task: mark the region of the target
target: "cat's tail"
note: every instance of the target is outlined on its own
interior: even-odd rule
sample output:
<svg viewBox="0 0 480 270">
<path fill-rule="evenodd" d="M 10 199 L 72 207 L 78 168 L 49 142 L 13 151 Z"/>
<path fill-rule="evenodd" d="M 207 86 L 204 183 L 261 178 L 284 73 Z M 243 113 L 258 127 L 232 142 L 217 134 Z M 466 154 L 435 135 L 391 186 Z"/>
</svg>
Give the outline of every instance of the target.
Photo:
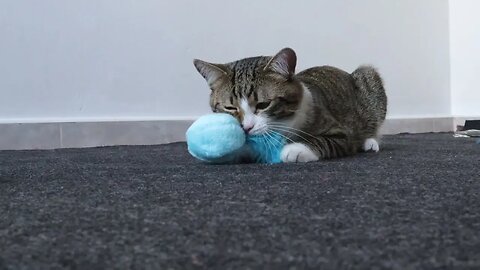
<svg viewBox="0 0 480 270">
<path fill-rule="evenodd" d="M 365 120 L 370 123 L 368 125 L 372 132 L 377 132 L 380 126 L 383 122 L 385 120 L 387 108 L 387 98 L 382 79 L 380 75 L 374 67 L 370 66 L 361 66 L 351 74 L 357 88 L 357 98 L 362 104 L 362 108 L 366 109 Z"/>
</svg>

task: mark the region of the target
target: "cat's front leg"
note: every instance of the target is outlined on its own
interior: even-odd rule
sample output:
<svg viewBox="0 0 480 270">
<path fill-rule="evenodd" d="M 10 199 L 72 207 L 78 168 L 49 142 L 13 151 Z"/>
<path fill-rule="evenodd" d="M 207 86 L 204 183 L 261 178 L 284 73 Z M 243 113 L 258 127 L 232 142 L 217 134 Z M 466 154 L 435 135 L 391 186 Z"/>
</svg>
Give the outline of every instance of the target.
<svg viewBox="0 0 480 270">
<path fill-rule="evenodd" d="M 319 159 L 319 155 L 313 151 L 312 152 L 311 148 L 306 145 L 302 143 L 292 143 L 285 145 L 282 150 L 280 156 L 281 160 L 285 163 L 296 162 L 307 162 L 316 161 Z"/>
</svg>

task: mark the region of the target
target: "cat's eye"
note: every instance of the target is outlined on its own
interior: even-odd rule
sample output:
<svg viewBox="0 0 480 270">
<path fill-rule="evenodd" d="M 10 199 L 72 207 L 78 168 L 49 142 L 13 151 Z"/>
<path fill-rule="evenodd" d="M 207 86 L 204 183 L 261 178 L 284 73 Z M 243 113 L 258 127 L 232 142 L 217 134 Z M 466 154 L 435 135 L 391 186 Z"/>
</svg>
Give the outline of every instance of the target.
<svg viewBox="0 0 480 270">
<path fill-rule="evenodd" d="M 233 106 L 224 106 L 224 109 L 228 111 L 237 111 L 237 108 Z"/>
<path fill-rule="evenodd" d="M 268 108 L 271 103 L 271 101 L 266 101 L 268 102 L 263 102 L 257 103 L 256 108 L 258 110 L 263 110 L 267 108 Z"/>
</svg>

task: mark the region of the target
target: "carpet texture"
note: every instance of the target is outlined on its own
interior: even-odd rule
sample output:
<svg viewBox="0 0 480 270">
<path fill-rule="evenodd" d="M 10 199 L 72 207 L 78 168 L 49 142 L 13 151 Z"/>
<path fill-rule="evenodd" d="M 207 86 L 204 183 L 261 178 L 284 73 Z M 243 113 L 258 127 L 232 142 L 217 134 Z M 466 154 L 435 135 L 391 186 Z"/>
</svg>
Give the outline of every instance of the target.
<svg viewBox="0 0 480 270">
<path fill-rule="evenodd" d="M 249 165 L 204 165 L 189 156 L 183 143 L 154 146 L 130 146 L 40 151 L 0 151 L 0 269 L 318 269 L 480 269 L 480 147 L 473 139 L 453 138 L 452 133 L 385 136 L 382 152 L 375 154 L 361 154 L 354 157 L 305 164 Z"/>
</svg>

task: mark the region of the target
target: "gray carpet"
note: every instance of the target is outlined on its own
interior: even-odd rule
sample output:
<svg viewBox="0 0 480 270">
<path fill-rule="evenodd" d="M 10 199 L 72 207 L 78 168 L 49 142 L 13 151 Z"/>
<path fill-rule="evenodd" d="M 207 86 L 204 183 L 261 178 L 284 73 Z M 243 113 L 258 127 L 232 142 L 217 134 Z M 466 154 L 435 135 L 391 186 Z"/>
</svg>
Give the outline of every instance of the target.
<svg viewBox="0 0 480 270">
<path fill-rule="evenodd" d="M 434 269 L 480 269 L 480 146 L 471 139 L 454 139 L 451 134 L 431 134 L 409 135 L 386 136 L 381 153 L 305 164 L 251 165 L 214 166 L 202 164 L 190 158 L 183 143 L 155 146 L 131 146 L 41 151 L 0 151 L 0 269 L 128 269 Z"/>
</svg>

